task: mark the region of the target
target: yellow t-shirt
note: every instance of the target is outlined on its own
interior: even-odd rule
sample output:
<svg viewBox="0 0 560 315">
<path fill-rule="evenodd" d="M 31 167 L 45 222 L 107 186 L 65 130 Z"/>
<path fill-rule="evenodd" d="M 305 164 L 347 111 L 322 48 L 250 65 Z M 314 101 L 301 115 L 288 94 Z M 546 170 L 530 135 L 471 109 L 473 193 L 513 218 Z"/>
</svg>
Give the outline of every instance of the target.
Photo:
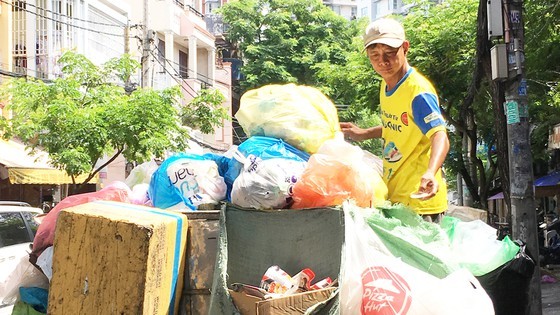
<svg viewBox="0 0 560 315">
<path fill-rule="evenodd" d="M 445 122 L 439 109 L 437 93 L 431 83 L 414 68 L 410 68 L 406 75 L 402 78 L 394 89 L 387 91 L 385 82 L 382 80 L 380 95 L 380 104 L 383 127 L 382 135 L 384 142 L 383 158 L 384 178 L 388 188 L 388 199 L 394 203 L 401 203 L 410 207 L 420 214 L 435 214 L 447 210 L 447 188 L 440 169 L 435 176 L 439 184 L 439 191 L 434 197 L 425 201 L 410 198 L 410 194 L 418 191 L 421 177 L 426 171 L 429 163 L 431 148 L 430 137 L 437 131 L 446 131 Z"/>
</svg>

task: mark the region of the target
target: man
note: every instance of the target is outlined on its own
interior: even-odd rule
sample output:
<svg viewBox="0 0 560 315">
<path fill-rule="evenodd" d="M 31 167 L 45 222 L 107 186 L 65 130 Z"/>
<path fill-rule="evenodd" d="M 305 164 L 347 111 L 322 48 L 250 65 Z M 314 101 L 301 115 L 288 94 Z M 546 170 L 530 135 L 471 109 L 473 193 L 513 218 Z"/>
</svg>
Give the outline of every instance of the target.
<svg viewBox="0 0 560 315">
<path fill-rule="evenodd" d="M 450 148 L 443 118 L 440 111 L 436 91 L 430 82 L 414 68 L 410 67 L 406 57 L 411 44 L 406 40 L 404 29 L 400 23 L 392 19 L 379 19 L 369 24 L 364 35 L 364 48 L 374 69 L 383 78 L 380 89 L 380 104 L 382 125 L 364 129 L 347 122 L 340 123 L 341 129 L 347 138 L 358 141 L 374 138 L 384 138 L 383 159 L 383 178 L 387 185 L 389 200 L 394 203 L 402 203 L 410 207 L 429 221 L 438 221 L 442 214 L 447 208 L 447 188 L 440 169 Z"/>
</svg>

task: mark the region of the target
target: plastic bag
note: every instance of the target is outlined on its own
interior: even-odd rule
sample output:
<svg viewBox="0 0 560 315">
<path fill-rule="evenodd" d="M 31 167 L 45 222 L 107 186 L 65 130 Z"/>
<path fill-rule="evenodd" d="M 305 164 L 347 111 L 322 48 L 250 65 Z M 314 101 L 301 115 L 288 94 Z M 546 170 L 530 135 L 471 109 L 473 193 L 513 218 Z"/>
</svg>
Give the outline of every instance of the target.
<svg viewBox="0 0 560 315">
<path fill-rule="evenodd" d="M 366 224 L 359 208 L 346 201 L 343 206 L 345 227 L 345 245 L 343 249 L 343 268 L 341 276 L 340 295 L 340 309 L 342 315 L 371 314 L 409 314 L 422 315 L 465 314 L 490 315 L 494 314 L 492 302 L 476 278 L 465 269 L 457 270 L 444 279 L 439 279 L 433 276 L 408 265 L 397 258 L 386 254 L 378 250 L 380 240 Z"/>
<path fill-rule="evenodd" d="M 126 184 L 132 189 L 135 186 L 141 184 L 149 184 L 152 176 L 154 172 L 158 169 L 159 165 L 153 160 L 146 162 L 141 164 L 132 169 L 130 173 L 126 178 L 124 182 Z"/>
<path fill-rule="evenodd" d="M 23 257 L 7 279 L 1 286 L 0 295 L 2 299 L 0 304 L 14 304 L 19 298 L 20 287 L 36 287 L 45 289 L 49 289 L 49 280 L 40 270 L 30 263 L 27 257 Z"/>
<path fill-rule="evenodd" d="M 498 240 L 496 230 L 480 220 L 476 220 L 468 222 L 463 222 L 456 218 L 444 216 L 440 224 L 449 236 L 450 243 L 453 256 L 461 266 L 468 269 L 476 276 L 484 275 L 496 269 L 511 260 L 514 259 L 519 251 L 519 246 L 516 244 L 507 236 L 502 240 Z"/>
<path fill-rule="evenodd" d="M 392 255 L 400 258 L 406 263 L 416 268 L 441 279 L 449 275 L 454 271 L 460 269 L 459 265 L 456 262 L 449 245 L 449 239 L 445 232 L 439 225 L 425 221 L 411 209 L 401 204 L 396 204 L 390 205 L 386 204 L 378 208 L 382 212 L 375 212 L 366 217 L 366 223 L 376 234 L 383 243 L 390 251 Z"/>
<path fill-rule="evenodd" d="M 227 169 L 223 176 L 228 189 L 227 198 L 231 202 L 231 191 L 233 187 L 233 184 L 243 169 L 244 166 L 243 161 L 239 161 L 232 157 L 241 155 L 245 157 L 252 155 L 261 159 L 262 160 L 266 160 L 275 158 L 279 158 L 301 162 L 306 162 L 309 158 L 309 154 L 297 149 L 280 139 L 258 136 L 248 138 L 235 149 L 231 149 L 228 153 L 232 156 L 228 160 L 228 164 Z"/>
<path fill-rule="evenodd" d="M 234 182 L 231 194 L 231 202 L 239 206 L 244 207 L 260 209 L 269 209 L 288 208 L 292 202 L 292 188 L 305 169 L 306 162 L 279 158 L 275 158 L 264 160 L 252 155 L 246 158 L 240 155 L 235 158 L 242 160 L 244 164 L 244 169 Z"/>
<path fill-rule="evenodd" d="M 364 161 L 364 151 L 359 147 L 352 145 L 337 137 L 336 139 L 328 140 L 322 145 L 318 152 L 311 156 L 306 169 L 294 187 L 293 191 L 294 205 L 291 207 L 297 209 L 341 205 L 345 199 L 350 198 L 356 201 L 357 206 L 370 207 L 385 202 L 388 190 L 380 174 Z"/>
<path fill-rule="evenodd" d="M 284 85 L 269 85 L 256 89 L 250 90 L 243 94 L 240 101 L 240 107 L 235 116 L 245 132 L 249 136 L 264 136 L 282 139 L 299 149 L 309 153 L 315 153 L 323 142 L 334 137 L 336 131 L 340 131 L 337 110 L 333 103 L 323 94 L 318 90 L 312 87 L 292 84 Z"/>
<path fill-rule="evenodd" d="M 135 185 L 132 189 L 131 196 L 131 202 L 134 204 L 149 206 L 154 206 L 149 198 L 148 192 L 149 188 L 149 184 L 141 183 L 143 184 L 139 184 Z"/>
<path fill-rule="evenodd" d="M 98 200 L 115 201 L 130 203 L 130 197 L 131 191 L 129 187 L 122 182 L 113 182 L 113 183 L 96 192 L 87 193 L 69 196 L 65 198 L 52 209 L 43 219 L 37 230 L 33 243 L 33 249 L 30 255 L 30 260 L 32 263 L 36 263 L 37 258 L 45 248 L 53 245 L 56 220 L 60 211 L 66 208 Z"/>
<path fill-rule="evenodd" d="M 14 306 L 11 315 L 39 315 L 46 314 L 46 312 L 44 313 L 36 310 L 30 305 L 21 301 L 18 301 Z"/>
<path fill-rule="evenodd" d="M 149 197 L 155 207 L 166 209 L 175 206 L 181 207 L 185 206 L 192 210 L 196 210 L 200 204 L 214 204 L 224 199 L 226 195 L 226 186 L 223 177 L 219 176 L 218 166 L 215 161 L 204 156 L 184 153 L 180 153 L 169 158 L 164 161 L 153 175 L 150 184 L 148 191 Z"/>
</svg>

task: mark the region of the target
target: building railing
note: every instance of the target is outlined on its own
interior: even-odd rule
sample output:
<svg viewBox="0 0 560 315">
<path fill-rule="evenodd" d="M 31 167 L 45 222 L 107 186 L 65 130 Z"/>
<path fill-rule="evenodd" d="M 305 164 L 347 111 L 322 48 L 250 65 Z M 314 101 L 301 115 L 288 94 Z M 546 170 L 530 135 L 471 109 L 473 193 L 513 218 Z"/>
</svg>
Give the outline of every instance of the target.
<svg viewBox="0 0 560 315">
<path fill-rule="evenodd" d="M 204 19 L 204 15 L 200 12 L 190 5 L 184 3 L 184 0 L 174 0 L 174 3 L 185 10 L 188 10 L 198 16 L 202 19 Z"/>
</svg>

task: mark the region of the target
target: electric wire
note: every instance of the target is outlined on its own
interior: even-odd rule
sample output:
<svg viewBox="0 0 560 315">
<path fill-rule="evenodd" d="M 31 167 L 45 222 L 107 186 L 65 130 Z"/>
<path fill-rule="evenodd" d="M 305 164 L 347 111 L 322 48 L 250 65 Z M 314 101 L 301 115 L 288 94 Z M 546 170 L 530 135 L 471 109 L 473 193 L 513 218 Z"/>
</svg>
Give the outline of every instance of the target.
<svg viewBox="0 0 560 315">
<path fill-rule="evenodd" d="M 25 9 L 18 7 L 21 10 L 29 13 L 55 22 L 61 24 L 70 26 L 74 28 L 81 29 L 86 31 L 93 32 L 100 34 L 109 35 L 107 36 L 123 37 L 124 39 L 125 35 L 123 34 L 118 34 L 110 33 L 93 29 L 88 28 L 61 21 L 41 14 Z M 13 7 L 16 6 L 4 0 L 0 0 L 1 3 L 4 3 Z"/>
<path fill-rule="evenodd" d="M 25 7 L 30 6 L 42 11 L 48 12 L 54 14 L 55 14 L 61 17 L 65 17 L 65 18 L 88 23 L 100 25 L 114 27 L 120 27 L 122 28 L 126 26 L 121 25 L 108 23 L 91 21 L 75 17 L 70 16 L 50 10 L 42 8 L 38 6 L 28 3 L 24 2 L 25 6 Z M 18 5 L 10 4 L 14 7 L 16 7 L 21 10 L 24 9 L 20 6 Z M 16 3 L 21 3 L 21 1 L 16 1 Z M 7 2 L 1 1 L 5 3 Z"/>
<path fill-rule="evenodd" d="M 160 56 L 164 57 L 161 59 L 163 59 L 167 62 L 173 67 L 172 63 L 173 63 L 177 64 L 173 61 L 171 61 L 165 57 L 165 54 L 161 51 L 157 45 L 154 45 L 160 55 Z M 196 72 L 198 78 L 198 76 L 208 79 L 210 79 L 209 77 L 205 75 L 198 72 L 197 73 Z M 189 71 L 189 69 L 186 70 Z M 180 67 L 180 64 L 179 65 Z"/>
</svg>

